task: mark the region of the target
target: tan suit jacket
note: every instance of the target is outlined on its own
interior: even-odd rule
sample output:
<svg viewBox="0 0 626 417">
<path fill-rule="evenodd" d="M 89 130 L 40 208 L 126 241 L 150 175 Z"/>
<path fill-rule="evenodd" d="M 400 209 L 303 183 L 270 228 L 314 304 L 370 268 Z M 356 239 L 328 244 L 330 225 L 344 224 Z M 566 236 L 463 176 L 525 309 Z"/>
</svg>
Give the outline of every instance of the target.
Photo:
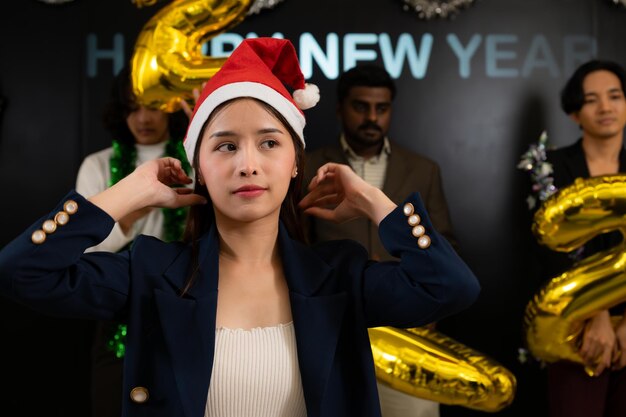
<svg viewBox="0 0 626 417">
<path fill-rule="evenodd" d="M 443 191 L 439 166 L 436 162 L 391 142 L 391 151 L 387 163 L 387 170 L 383 188 L 383 192 L 396 204 L 401 204 L 409 194 L 416 191 L 420 193 L 435 228 L 457 249 L 456 241 L 453 236 L 449 212 Z M 341 224 L 337 224 L 308 216 L 305 223 L 309 239 L 311 243 L 329 240 L 344 239 L 352 239 L 362 244 L 368 251 L 372 259 L 381 260 L 390 260 L 394 259 L 384 248 L 379 238 L 377 226 L 367 219 L 360 218 Z M 349 165 L 346 155 L 338 144 L 320 148 L 307 154 L 305 174 L 305 188 L 319 167 L 328 162 L 336 162 Z"/>
</svg>

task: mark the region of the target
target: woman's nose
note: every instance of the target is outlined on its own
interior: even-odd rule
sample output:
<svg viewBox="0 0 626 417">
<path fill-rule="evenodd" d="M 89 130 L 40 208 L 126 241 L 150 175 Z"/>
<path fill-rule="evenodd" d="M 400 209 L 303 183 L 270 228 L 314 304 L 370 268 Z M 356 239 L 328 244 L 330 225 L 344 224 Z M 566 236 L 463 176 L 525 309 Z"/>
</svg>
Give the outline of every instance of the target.
<svg viewBox="0 0 626 417">
<path fill-rule="evenodd" d="M 149 119 L 150 115 L 150 110 L 147 108 L 143 106 L 139 106 L 139 107 L 136 111 L 137 119 L 141 121 L 145 121 Z"/>
<path fill-rule="evenodd" d="M 258 171 L 256 154 L 254 149 L 250 149 L 250 147 L 243 147 L 239 153 L 240 157 L 239 175 L 242 177 L 248 177 L 254 175 L 258 175 Z"/>
<path fill-rule="evenodd" d="M 258 175 L 257 170 L 249 167 L 241 170 L 240 171 L 240 176 L 243 177 L 247 177 L 255 175 Z"/>
</svg>

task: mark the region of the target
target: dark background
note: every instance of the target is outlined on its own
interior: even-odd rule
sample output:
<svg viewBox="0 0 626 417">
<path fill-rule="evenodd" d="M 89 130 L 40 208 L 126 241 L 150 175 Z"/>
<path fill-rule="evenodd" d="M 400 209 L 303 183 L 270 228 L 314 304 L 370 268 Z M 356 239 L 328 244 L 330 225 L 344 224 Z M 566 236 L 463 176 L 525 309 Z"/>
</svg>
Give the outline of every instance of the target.
<svg viewBox="0 0 626 417">
<path fill-rule="evenodd" d="M 402 32 L 411 34 L 418 45 L 422 34 L 432 34 L 434 42 L 425 77 L 416 80 L 406 64 L 397 82 L 399 90 L 395 103 L 391 138 L 437 161 L 441 165 L 445 190 L 462 255 L 480 279 L 483 290 L 477 303 L 461 315 L 442 321 L 440 330 L 497 360 L 516 374 L 519 386 L 515 402 L 499 416 L 546 415 L 544 375 L 537 364 L 519 364 L 516 351 L 521 345 L 521 320 L 524 307 L 539 284 L 529 265 L 529 215 L 524 202 L 528 192 L 524 174 L 515 168 L 520 155 L 547 129 L 552 146 L 572 143 L 579 135 L 578 128 L 559 110 L 558 93 L 573 68 L 565 62 L 564 37 L 585 36 L 596 38 L 596 56 L 626 64 L 623 42 L 626 37 L 626 11 L 607 0 L 481 0 L 452 19 L 420 20 L 414 12 L 403 10 L 402 0 L 286 0 L 276 8 L 250 17 L 231 32 L 245 34 L 252 31 L 264 37 L 280 31 L 297 46 L 301 34 L 309 31 L 324 48 L 327 32 L 338 33 L 341 52 L 343 36 L 348 33 L 388 33 L 394 42 Z M 128 0 L 77 0 L 57 7 L 34 0 L 6 1 L 0 19 L 0 186 L 3 191 L 0 225 L 0 246 L 4 245 L 37 218 L 45 213 L 73 186 L 79 164 L 88 153 L 108 147 L 111 139 L 102 128 L 100 117 L 114 74 L 112 60 L 99 60 L 95 77 L 87 74 L 87 37 L 96 34 L 99 49 L 112 49 L 116 33 L 123 37 L 125 58 L 130 58 L 135 38 L 142 26 L 165 2 L 139 10 Z M 88 416 L 88 370 L 91 323 L 44 317 L 2 298 L 0 305 L 0 389 L 0 416 Z M 323 97 L 318 107 L 307 112 L 308 124 L 305 133 L 309 150 L 337 140 L 338 128 L 335 117 L 335 80 L 328 80 L 315 65 L 311 81 L 319 85 Z M 519 72 L 518 76 L 489 77 L 485 41 L 489 35 L 514 35 L 517 41 L 497 46 L 512 56 L 497 63 L 499 67 Z M 556 63 L 557 74 L 539 66 L 528 74 L 521 74 L 535 36 L 544 36 Z M 459 75 L 459 62 L 445 38 L 454 33 L 465 46 L 475 34 L 483 39 L 471 62 L 469 78 Z M 442 407 L 442 416 L 469 416 L 482 414 L 463 407 Z"/>
</svg>

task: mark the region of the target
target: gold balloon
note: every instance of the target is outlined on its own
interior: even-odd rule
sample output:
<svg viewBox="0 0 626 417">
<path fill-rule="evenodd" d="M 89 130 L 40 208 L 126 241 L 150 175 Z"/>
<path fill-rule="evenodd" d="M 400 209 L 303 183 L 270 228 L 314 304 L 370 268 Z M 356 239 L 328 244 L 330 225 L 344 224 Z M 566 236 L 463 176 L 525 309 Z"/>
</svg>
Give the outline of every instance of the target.
<svg viewBox="0 0 626 417">
<path fill-rule="evenodd" d="M 200 89 L 203 83 L 214 75 L 222 65 L 226 58 L 215 58 L 204 56 L 201 52 L 202 44 L 217 35 L 237 25 L 245 18 L 253 0 L 175 0 L 161 10 L 147 23 L 139 34 L 136 42 L 131 64 L 131 79 L 134 93 L 141 104 L 169 112 L 180 110 L 180 100 L 184 99 L 193 102 L 193 88 Z"/>
<path fill-rule="evenodd" d="M 534 356 L 547 362 L 566 360 L 584 363 L 578 352 L 581 344 L 584 322 L 601 310 L 607 309 L 626 300 L 626 242 L 584 259 L 576 264 L 569 270 L 554 278 L 539 291 L 527 306 L 524 321 L 525 333 L 529 349 Z M 615 230 L 626 232 L 626 175 L 609 175 L 585 179 L 577 179 L 573 184 L 550 197 L 534 215 L 533 232 L 540 243 L 556 251 L 569 252 L 579 247 L 597 235 Z M 585 368 L 589 374 L 593 374 L 592 368 Z"/>
<path fill-rule="evenodd" d="M 156 5 L 157 0 L 132 0 L 132 3 L 138 8 L 153 6 L 155 3 Z"/>
<path fill-rule="evenodd" d="M 516 378 L 511 372 L 493 360 L 436 331 L 425 328 L 399 329 L 390 327 L 369 328 L 369 333 L 377 379 L 395 389 L 407 394 L 449 405 L 459 405 L 469 408 L 483 411 L 496 412 L 511 404 L 516 391 Z"/>
</svg>

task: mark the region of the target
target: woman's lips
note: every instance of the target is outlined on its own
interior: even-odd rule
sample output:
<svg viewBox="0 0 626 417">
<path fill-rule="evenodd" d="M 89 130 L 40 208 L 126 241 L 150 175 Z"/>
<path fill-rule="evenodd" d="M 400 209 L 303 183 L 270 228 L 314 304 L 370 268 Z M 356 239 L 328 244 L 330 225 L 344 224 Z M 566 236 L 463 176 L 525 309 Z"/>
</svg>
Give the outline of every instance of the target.
<svg viewBox="0 0 626 417">
<path fill-rule="evenodd" d="M 266 190 L 266 188 L 258 186 L 251 185 L 249 186 L 245 186 L 241 187 L 234 191 L 234 194 L 243 197 L 250 198 L 259 196 L 263 194 Z"/>
<path fill-rule="evenodd" d="M 154 129 L 139 129 L 138 132 L 141 135 L 146 136 L 153 135 L 154 133 Z"/>
</svg>

